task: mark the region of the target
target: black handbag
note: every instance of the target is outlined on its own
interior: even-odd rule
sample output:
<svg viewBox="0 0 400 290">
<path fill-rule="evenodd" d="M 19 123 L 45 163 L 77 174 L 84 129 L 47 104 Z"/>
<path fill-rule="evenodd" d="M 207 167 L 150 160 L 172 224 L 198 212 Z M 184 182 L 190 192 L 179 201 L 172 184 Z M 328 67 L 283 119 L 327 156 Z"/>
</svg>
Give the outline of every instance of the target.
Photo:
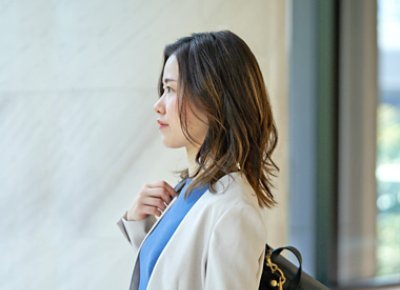
<svg viewBox="0 0 400 290">
<path fill-rule="evenodd" d="M 266 246 L 263 270 L 260 282 L 259 290 L 330 290 L 327 287 L 306 273 L 302 269 L 302 258 L 300 252 L 295 248 L 290 246 L 273 249 L 267 244 Z M 300 265 L 297 267 L 280 254 L 283 250 L 287 250 L 293 253 L 296 257 Z"/>
</svg>

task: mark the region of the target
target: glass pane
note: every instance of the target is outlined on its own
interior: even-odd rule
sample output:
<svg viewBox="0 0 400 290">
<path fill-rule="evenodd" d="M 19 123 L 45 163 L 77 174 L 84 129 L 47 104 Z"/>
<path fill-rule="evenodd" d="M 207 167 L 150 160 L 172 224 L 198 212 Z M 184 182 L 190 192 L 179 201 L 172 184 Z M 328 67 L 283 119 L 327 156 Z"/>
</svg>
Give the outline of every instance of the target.
<svg viewBox="0 0 400 290">
<path fill-rule="evenodd" d="M 378 38 L 379 60 L 379 99 L 378 114 L 377 167 L 376 171 L 377 183 L 377 207 L 378 211 L 377 220 L 378 250 L 377 248 L 377 276 L 398 276 L 400 272 L 400 0 L 378 0 Z"/>
</svg>

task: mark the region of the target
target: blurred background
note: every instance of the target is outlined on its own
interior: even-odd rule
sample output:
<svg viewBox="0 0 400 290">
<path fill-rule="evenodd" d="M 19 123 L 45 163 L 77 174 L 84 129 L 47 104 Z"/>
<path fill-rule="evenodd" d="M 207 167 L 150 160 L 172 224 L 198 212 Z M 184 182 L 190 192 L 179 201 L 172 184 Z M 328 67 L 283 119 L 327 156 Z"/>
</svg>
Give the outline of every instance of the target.
<svg viewBox="0 0 400 290">
<path fill-rule="evenodd" d="M 268 211 L 269 243 L 275 247 L 290 244 L 301 250 L 305 270 L 335 289 L 400 289 L 400 0 L 177 0 L 171 1 L 149 0 L 83 0 L 0 0 L 0 290 L 128 289 L 133 263 L 133 252 L 115 224 L 131 203 L 143 183 L 163 179 L 174 185 L 179 179 L 173 172 L 186 166 L 184 151 L 163 148 L 152 106 L 157 99 L 157 82 L 162 63 L 162 52 L 165 45 L 194 32 L 230 29 L 244 39 L 257 57 L 269 91 L 279 133 L 279 144 L 274 157 L 281 170 L 274 189 L 280 206 Z"/>
</svg>

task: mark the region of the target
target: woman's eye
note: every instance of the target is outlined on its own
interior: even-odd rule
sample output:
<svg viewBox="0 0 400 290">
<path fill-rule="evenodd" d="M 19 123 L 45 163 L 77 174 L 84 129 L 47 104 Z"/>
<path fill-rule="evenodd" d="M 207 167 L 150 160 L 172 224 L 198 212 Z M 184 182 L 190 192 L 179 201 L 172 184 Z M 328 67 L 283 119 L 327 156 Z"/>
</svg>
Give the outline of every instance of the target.
<svg viewBox="0 0 400 290">
<path fill-rule="evenodd" d="M 171 89 L 172 91 L 171 87 L 166 87 L 166 89 L 164 89 L 168 92 L 166 93 L 171 93 Z"/>
</svg>

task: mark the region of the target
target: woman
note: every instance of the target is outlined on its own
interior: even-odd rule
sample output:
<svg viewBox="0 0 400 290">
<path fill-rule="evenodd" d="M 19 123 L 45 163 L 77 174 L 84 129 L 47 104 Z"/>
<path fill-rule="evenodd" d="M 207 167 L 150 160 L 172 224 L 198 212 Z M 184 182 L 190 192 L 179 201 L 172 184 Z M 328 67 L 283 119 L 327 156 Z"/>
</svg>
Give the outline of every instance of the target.
<svg viewBox="0 0 400 290">
<path fill-rule="evenodd" d="M 258 289 L 263 263 L 263 258 L 267 232 L 262 208 L 274 206 L 275 201 L 271 191 L 271 178 L 278 168 L 270 157 L 277 144 L 277 133 L 268 96 L 259 67 L 254 55 L 243 40 L 229 30 L 209 33 L 196 33 L 180 39 L 164 49 L 164 64 L 160 76 L 159 91 L 160 97 L 154 106 L 164 145 L 171 148 L 185 147 L 189 166 L 181 172 L 181 181 L 175 188 L 163 181 L 144 185 L 130 208 L 117 223 L 125 236 L 138 253 L 134 266 L 130 289 L 151 290 L 201 290 L 247 290 Z"/>
</svg>

